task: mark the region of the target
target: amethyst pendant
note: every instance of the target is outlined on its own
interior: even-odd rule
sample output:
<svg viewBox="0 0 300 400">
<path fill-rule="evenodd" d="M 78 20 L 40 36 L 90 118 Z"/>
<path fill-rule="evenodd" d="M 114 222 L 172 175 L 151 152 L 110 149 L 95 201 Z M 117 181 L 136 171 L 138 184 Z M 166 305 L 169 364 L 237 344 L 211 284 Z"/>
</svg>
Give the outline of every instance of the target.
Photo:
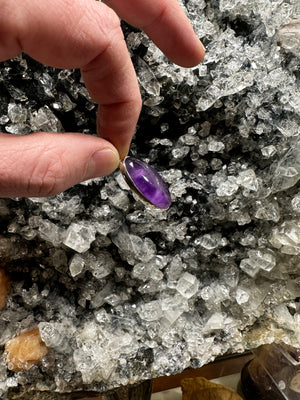
<svg viewBox="0 0 300 400">
<path fill-rule="evenodd" d="M 157 171 L 145 162 L 135 158 L 128 156 L 120 163 L 120 169 L 127 183 L 134 192 L 143 200 L 160 209 L 168 209 L 171 203 L 171 199 L 168 187 Z"/>
</svg>

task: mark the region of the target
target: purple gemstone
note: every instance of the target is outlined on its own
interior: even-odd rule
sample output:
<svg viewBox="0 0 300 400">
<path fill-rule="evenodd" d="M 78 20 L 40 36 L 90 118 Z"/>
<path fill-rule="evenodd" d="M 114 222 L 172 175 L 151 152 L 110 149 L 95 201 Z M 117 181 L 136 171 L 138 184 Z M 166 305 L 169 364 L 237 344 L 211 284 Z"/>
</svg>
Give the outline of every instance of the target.
<svg viewBox="0 0 300 400">
<path fill-rule="evenodd" d="M 147 201 L 157 207 L 161 209 L 167 209 L 171 203 L 171 199 L 168 187 L 156 170 L 149 165 L 143 161 L 128 156 L 124 159 L 123 164 L 122 172 L 129 185 L 133 187 L 137 193 Z"/>
</svg>

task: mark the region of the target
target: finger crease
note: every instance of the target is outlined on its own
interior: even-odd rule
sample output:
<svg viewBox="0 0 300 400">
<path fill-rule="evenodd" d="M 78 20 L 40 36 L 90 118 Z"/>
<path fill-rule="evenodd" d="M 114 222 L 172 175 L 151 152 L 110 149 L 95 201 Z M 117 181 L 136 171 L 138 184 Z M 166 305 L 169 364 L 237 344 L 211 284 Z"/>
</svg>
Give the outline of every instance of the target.
<svg viewBox="0 0 300 400">
<path fill-rule="evenodd" d="M 151 26 L 158 24 L 164 18 L 168 11 L 168 7 L 167 5 L 162 8 L 157 16 L 149 23 L 144 25 L 140 25 L 139 28 L 146 31 L 151 28 Z"/>
</svg>

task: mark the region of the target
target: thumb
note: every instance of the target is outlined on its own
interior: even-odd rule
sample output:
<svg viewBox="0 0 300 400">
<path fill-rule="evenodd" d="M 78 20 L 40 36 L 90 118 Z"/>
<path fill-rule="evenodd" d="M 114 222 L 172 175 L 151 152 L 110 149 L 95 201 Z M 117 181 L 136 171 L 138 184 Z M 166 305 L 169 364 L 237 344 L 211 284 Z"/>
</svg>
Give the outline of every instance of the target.
<svg viewBox="0 0 300 400">
<path fill-rule="evenodd" d="M 0 197 L 45 197 L 54 195 L 84 180 L 110 174 L 116 169 L 119 163 L 119 155 L 115 147 L 109 142 L 101 138 L 78 133 L 48 133 L 40 132 L 24 136 L 18 136 L 0 133 L 0 146 L 1 150 L 0 165 Z"/>
</svg>

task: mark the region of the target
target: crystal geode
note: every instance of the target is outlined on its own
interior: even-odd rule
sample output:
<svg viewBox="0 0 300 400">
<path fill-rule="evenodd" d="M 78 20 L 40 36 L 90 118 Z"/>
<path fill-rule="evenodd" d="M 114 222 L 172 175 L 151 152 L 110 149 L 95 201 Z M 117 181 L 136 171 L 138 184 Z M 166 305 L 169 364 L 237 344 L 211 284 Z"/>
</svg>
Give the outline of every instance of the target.
<svg viewBox="0 0 300 400">
<path fill-rule="evenodd" d="M 72 391 L 83 397 L 158 376 L 177 373 L 188 367 L 198 367 L 224 354 L 240 352 L 264 343 L 283 340 L 296 347 L 300 347 L 300 183 L 299 17 L 298 0 L 190 0 L 181 2 L 207 50 L 204 62 L 195 68 L 185 69 L 170 63 L 145 34 L 123 24 L 124 35 L 138 76 L 144 105 L 130 155 L 144 160 L 158 170 L 170 188 L 172 203 L 168 210 L 152 210 L 132 196 L 120 173 L 82 183 L 52 198 L 0 199 L 1 232 L 0 237 L 1 270 L 5 270 L 11 285 L 6 303 L 0 312 L 0 398 L 9 398 L 39 398 L 41 391 L 49 399 L 67 399 Z M 94 132 L 96 108 L 81 81 L 79 71 L 58 70 L 41 65 L 24 55 L 0 64 L 0 130 L 12 134 L 27 134 L 35 130 Z M 37 328 L 48 351 L 41 361 L 27 370 L 13 372 L 7 368 L 5 346 L 14 336 Z"/>
</svg>

